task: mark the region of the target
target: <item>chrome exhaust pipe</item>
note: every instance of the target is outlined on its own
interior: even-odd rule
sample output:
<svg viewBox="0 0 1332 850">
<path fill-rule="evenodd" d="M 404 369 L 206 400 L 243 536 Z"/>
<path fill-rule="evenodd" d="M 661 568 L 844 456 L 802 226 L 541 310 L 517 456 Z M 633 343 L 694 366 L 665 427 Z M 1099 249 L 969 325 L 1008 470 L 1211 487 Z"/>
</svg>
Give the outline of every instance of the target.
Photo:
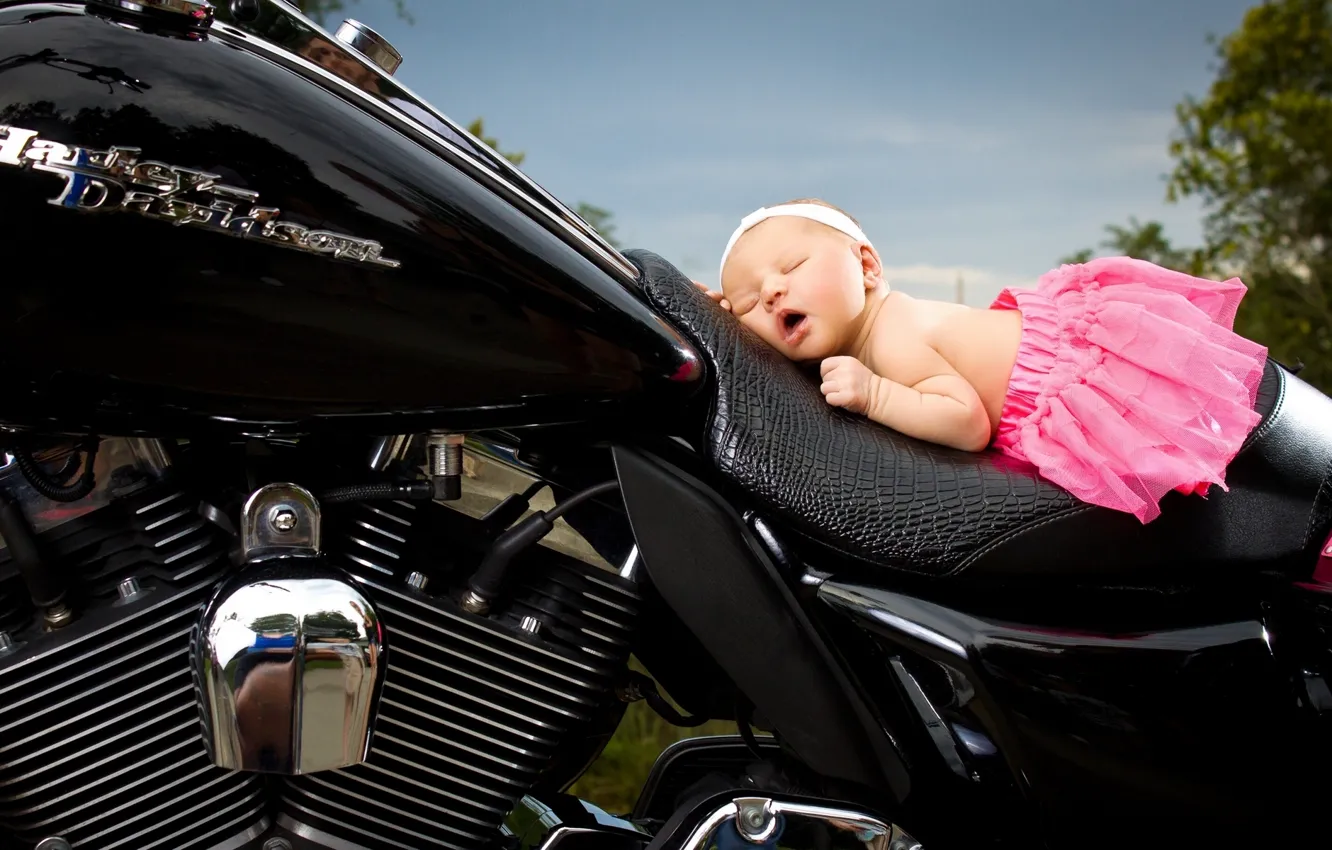
<svg viewBox="0 0 1332 850">
<path fill-rule="evenodd" d="M 747 846 L 775 848 L 779 846 L 791 850 L 815 850 L 819 848 L 838 848 L 868 850 L 922 850 L 921 845 L 899 827 L 861 811 L 755 796 L 740 796 L 715 808 L 700 820 L 675 850 L 704 850 L 714 847 L 735 849 Z"/>
</svg>

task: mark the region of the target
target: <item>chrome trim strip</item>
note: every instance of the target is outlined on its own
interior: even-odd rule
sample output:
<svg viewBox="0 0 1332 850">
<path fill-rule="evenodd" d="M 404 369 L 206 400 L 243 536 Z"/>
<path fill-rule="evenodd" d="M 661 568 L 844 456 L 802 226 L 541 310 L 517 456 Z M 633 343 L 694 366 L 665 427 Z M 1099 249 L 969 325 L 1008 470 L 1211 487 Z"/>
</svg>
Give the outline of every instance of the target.
<svg viewBox="0 0 1332 850">
<path fill-rule="evenodd" d="M 733 821 L 741 839 L 749 844 L 760 845 L 768 841 L 776 831 L 778 818 L 783 817 L 826 826 L 835 832 L 845 834 L 867 850 L 920 850 L 921 845 L 899 827 L 859 811 L 760 797 L 738 797 L 712 811 L 688 836 L 676 850 L 705 850 L 713 844 L 716 831 L 726 823 Z M 792 850 L 813 850 L 798 843 Z"/>
<path fill-rule="evenodd" d="M 585 222 L 505 158 L 486 149 L 485 145 L 410 89 L 356 52 L 348 49 L 336 37 L 285 2 L 275 0 L 287 13 L 343 51 L 350 58 L 377 75 L 414 101 L 414 105 L 462 136 L 473 139 L 491 162 L 491 167 L 411 116 L 401 108 L 354 85 L 306 58 L 270 40 L 266 36 L 220 20 L 214 23 L 210 35 L 235 47 L 249 46 L 268 58 L 303 72 L 304 76 L 367 107 L 391 123 L 396 121 L 429 140 L 445 155 L 445 160 L 546 225 L 602 268 L 629 284 L 637 284 L 639 270 Z"/>
</svg>

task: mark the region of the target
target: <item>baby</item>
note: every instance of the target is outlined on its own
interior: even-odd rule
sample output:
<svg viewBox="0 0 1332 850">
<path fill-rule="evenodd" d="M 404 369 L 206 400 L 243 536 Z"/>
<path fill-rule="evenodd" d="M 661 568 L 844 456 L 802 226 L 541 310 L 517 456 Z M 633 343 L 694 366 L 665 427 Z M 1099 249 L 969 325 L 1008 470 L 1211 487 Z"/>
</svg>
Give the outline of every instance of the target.
<svg viewBox="0 0 1332 850">
<path fill-rule="evenodd" d="M 794 362 L 819 361 L 825 400 L 912 437 L 972 452 L 990 447 L 1033 464 L 1043 475 L 1085 501 L 1132 513 L 1144 524 L 1160 514 L 1158 501 L 1170 490 L 1204 495 L 1212 483 L 1224 487 L 1224 471 L 1259 418 L 1252 408 L 1266 359 L 1267 349 L 1232 332 L 1235 312 L 1246 290 L 1237 278 L 1219 284 L 1125 257 L 1100 259 L 1047 272 L 1032 288 L 1006 288 L 987 310 L 922 299 L 890 291 L 878 253 L 852 217 L 821 200 L 800 199 L 750 213 L 733 233 L 720 261 L 721 291 L 708 293 L 762 339 Z"/>
</svg>

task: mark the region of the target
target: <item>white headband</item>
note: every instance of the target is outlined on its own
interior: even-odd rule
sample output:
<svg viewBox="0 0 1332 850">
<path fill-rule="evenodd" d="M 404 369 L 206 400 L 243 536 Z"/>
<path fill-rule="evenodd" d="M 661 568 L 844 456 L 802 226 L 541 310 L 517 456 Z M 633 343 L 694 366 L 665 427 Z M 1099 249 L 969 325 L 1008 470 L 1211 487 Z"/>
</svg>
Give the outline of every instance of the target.
<svg viewBox="0 0 1332 850">
<path fill-rule="evenodd" d="M 846 215 L 837 210 L 819 204 L 797 203 L 780 205 L 771 208 L 761 207 L 743 218 L 731 236 L 722 255 L 719 271 L 718 285 L 721 286 L 721 274 L 727 259 L 735 244 L 743 234 L 761 222 L 773 217 L 790 216 L 805 218 L 833 228 L 858 241 L 870 242 L 861 229 Z"/>
</svg>

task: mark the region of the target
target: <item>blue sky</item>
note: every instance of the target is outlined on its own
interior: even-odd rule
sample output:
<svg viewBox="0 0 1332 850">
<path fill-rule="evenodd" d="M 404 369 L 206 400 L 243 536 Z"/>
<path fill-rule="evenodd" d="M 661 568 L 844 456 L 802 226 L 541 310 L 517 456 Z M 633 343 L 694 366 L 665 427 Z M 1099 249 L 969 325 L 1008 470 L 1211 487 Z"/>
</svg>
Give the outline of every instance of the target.
<svg viewBox="0 0 1332 850">
<path fill-rule="evenodd" d="M 1226 34 L 1238 26 L 1250 0 L 670 0 L 473 0 L 408 0 L 416 25 L 398 21 L 388 0 L 358 0 L 346 12 L 382 32 L 406 57 L 397 77 L 458 122 L 481 116 L 503 147 L 527 152 L 523 170 L 571 206 L 585 200 L 613 211 L 621 243 L 658 252 L 695 278 L 715 285 L 717 258 L 737 220 L 755 207 L 798 196 L 822 196 L 860 218 L 897 287 L 925 297 L 951 298 L 958 273 L 965 277 L 968 303 L 985 304 L 1002 285 L 1029 282 L 1069 252 L 1099 243 L 1106 223 L 1160 218 L 1178 244 L 1198 241 L 1200 212 L 1194 204 L 1166 205 L 1163 192 L 1174 106 L 1185 94 L 1203 95 L 1213 76 L 1214 55 L 1206 34 Z"/>
</svg>

